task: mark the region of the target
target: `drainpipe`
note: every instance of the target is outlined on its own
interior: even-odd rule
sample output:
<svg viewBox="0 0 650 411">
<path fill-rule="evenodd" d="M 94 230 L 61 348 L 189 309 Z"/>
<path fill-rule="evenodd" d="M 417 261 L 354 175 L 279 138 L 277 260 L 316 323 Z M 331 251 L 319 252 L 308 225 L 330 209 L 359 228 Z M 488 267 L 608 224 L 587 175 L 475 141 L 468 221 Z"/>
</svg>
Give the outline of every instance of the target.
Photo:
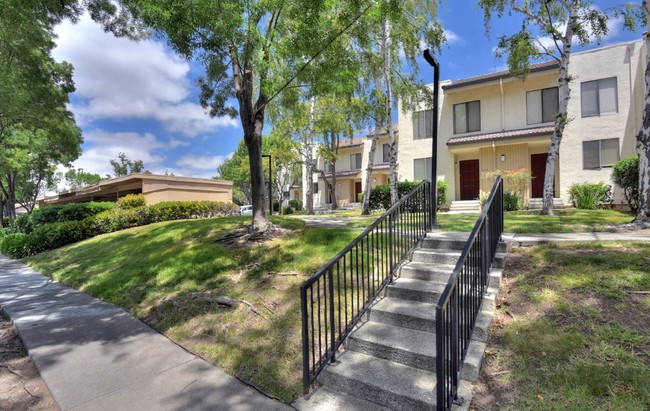
<svg viewBox="0 0 650 411">
<path fill-rule="evenodd" d="M 505 129 L 505 102 L 504 98 L 503 79 L 501 78 L 500 77 L 499 82 L 501 97 L 501 123 L 502 131 L 506 130 Z"/>
</svg>

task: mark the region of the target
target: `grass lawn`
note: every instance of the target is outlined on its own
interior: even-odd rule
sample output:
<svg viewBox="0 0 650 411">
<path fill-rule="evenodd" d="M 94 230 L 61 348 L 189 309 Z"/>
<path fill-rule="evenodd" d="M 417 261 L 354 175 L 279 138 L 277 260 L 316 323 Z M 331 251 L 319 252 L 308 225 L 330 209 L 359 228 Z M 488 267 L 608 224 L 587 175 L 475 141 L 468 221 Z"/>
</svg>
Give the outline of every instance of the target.
<svg viewBox="0 0 650 411">
<path fill-rule="evenodd" d="M 650 310 L 650 243 L 590 243 L 580 245 L 546 246 L 517 249 L 509 256 L 497 305 L 497 312 L 492 326 L 475 399 L 476 409 L 549 410 L 578 409 L 601 410 L 646 410 L 650 408 Z"/>
<path fill-rule="evenodd" d="M 26 263 L 57 280 L 109 302 L 122 306 L 179 344 L 265 392 L 287 403 L 300 394 L 302 387 L 299 287 L 302 282 L 358 235 L 359 231 L 346 229 L 307 229 L 301 220 L 273 217 L 273 222 L 293 230 L 282 238 L 267 243 L 228 248 L 215 243 L 215 238 L 251 222 L 249 217 L 231 217 L 218 219 L 178 221 L 154 224 L 101 236 L 25 259 Z M 249 302 L 258 313 L 244 303 L 232 309 L 205 300 L 218 294 Z"/>
</svg>

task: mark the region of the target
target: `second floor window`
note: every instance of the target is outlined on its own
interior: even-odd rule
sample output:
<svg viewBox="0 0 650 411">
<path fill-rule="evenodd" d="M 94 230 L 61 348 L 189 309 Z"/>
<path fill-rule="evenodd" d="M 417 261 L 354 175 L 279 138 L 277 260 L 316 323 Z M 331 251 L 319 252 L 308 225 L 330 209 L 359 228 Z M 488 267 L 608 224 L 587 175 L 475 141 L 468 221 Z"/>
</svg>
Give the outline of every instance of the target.
<svg viewBox="0 0 650 411">
<path fill-rule="evenodd" d="M 361 152 L 356 154 L 351 154 L 350 157 L 350 169 L 352 170 L 361 169 L 362 165 L 362 156 Z"/>
<path fill-rule="evenodd" d="M 382 162 L 385 163 L 389 163 L 390 161 L 390 155 L 389 148 L 389 144 L 383 144 L 382 148 L 383 148 L 382 158 Z"/>
<path fill-rule="evenodd" d="M 454 134 L 465 133 L 467 132 L 480 131 L 480 100 L 453 105 L 454 127 Z"/>
<path fill-rule="evenodd" d="M 617 81 L 616 77 L 609 78 L 591 81 L 581 83 L 581 105 L 582 117 L 599 116 L 603 114 L 614 113 L 618 113 L 617 98 Z"/>
<path fill-rule="evenodd" d="M 535 124 L 555 121 L 555 117 L 559 110 L 558 88 L 555 87 L 550 88 L 530 91 L 526 93 L 527 124 Z"/>
<path fill-rule="evenodd" d="M 433 110 L 425 110 L 413 113 L 413 139 L 416 140 L 421 139 L 432 138 L 433 116 Z"/>
</svg>

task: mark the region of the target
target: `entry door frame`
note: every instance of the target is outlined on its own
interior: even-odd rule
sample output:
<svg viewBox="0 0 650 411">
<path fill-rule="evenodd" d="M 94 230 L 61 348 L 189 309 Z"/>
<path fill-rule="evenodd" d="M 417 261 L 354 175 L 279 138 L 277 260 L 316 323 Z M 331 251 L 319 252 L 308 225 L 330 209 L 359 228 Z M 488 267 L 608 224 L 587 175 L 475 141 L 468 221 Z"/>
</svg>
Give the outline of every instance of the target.
<svg viewBox="0 0 650 411">
<path fill-rule="evenodd" d="M 472 159 L 468 160 L 463 160 L 459 161 L 459 178 L 460 188 L 459 192 L 461 201 L 472 200 L 478 199 L 480 195 L 480 165 L 478 159 Z"/>
</svg>

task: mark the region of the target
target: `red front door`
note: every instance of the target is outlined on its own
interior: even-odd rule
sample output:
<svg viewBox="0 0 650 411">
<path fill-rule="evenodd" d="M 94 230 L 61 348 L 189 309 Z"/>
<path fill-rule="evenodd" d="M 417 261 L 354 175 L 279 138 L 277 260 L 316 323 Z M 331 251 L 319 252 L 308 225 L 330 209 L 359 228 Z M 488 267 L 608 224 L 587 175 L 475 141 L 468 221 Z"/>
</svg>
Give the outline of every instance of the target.
<svg viewBox="0 0 650 411">
<path fill-rule="evenodd" d="M 459 161 L 460 187 L 460 200 L 473 200 L 478 199 L 480 189 L 479 166 L 479 159 L 474 160 Z"/>
<path fill-rule="evenodd" d="M 358 202 L 359 200 L 359 194 L 362 193 L 362 183 L 360 182 L 355 182 L 354 185 L 354 192 L 355 194 L 353 200 L 352 198 L 352 202 Z"/>
<path fill-rule="evenodd" d="M 543 153 L 541 154 L 535 154 L 531 155 L 531 198 L 543 198 L 544 183 L 545 173 L 546 169 L 547 153 Z"/>
</svg>

